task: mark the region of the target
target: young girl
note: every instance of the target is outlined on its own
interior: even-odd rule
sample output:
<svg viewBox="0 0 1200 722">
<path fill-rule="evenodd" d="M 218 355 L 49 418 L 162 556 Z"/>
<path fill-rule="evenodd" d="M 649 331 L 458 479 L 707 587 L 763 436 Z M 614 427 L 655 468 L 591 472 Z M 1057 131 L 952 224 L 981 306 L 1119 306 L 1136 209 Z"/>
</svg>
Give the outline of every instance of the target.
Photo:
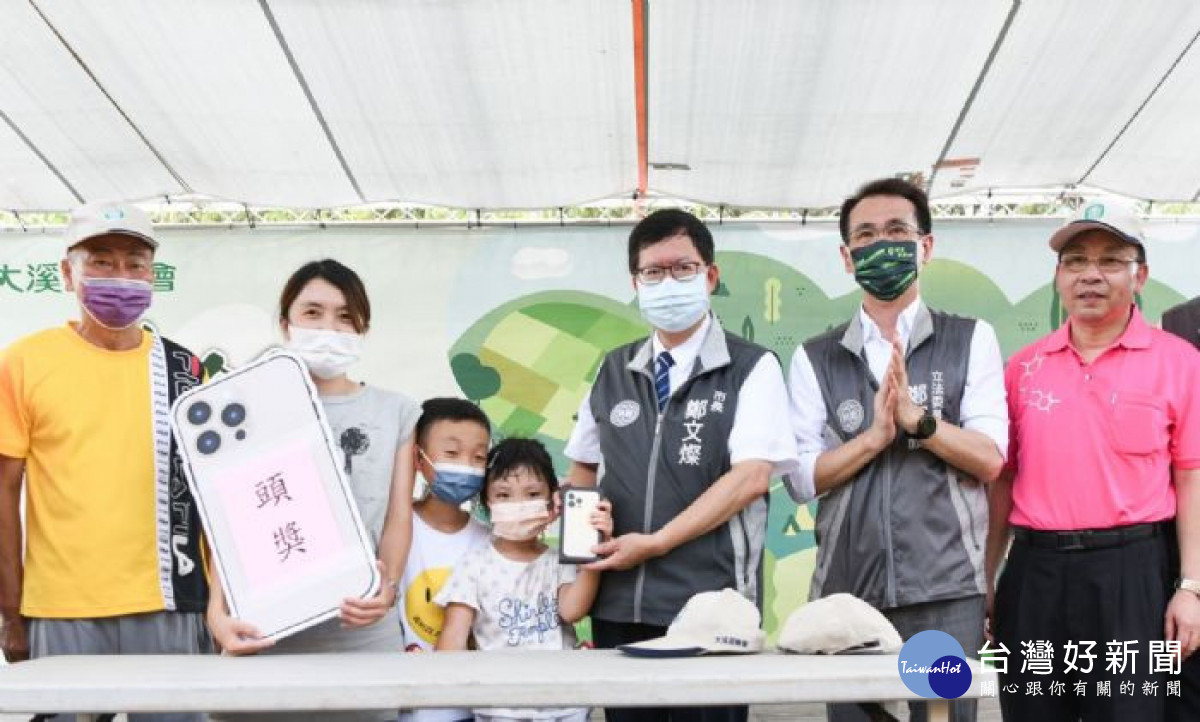
<svg viewBox="0 0 1200 722">
<path fill-rule="evenodd" d="M 552 496 L 559 486 L 550 457 L 539 441 L 508 438 L 490 451 L 482 501 L 492 521 L 492 543 L 468 553 L 454 570 L 450 580 L 434 601 L 447 608 L 437 650 L 465 650 L 470 634 L 481 651 L 518 648 L 554 650 L 574 648 L 575 640 L 571 625 L 586 615 L 595 597 L 600 573 L 559 564 L 556 551 L 539 541 L 540 533 L 553 521 Z M 581 722 L 587 719 L 588 709 L 475 709 L 477 722 L 504 720 L 549 720 Z M 603 501 L 591 520 L 606 539 L 612 532 L 611 506 Z"/>
<path fill-rule="evenodd" d="M 370 305 L 363 282 L 353 270 L 331 259 L 307 263 L 290 277 L 281 293 L 279 322 L 286 348 L 304 360 L 317 389 L 361 518 L 376 548 L 382 579 L 380 590 L 373 598 L 343 600 L 338 617 L 271 644 L 251 625 L 230 616 L 216 574 L 206 620 L 213 638 L 227 654 L 314 652 L 354 652 L 395 651 L 401 648 L 399 621 L 395 611 L 397 587 L 409 550 L 412 529 L 413 429 L 420 410 L 416 402 L 406 396 L 352 380 L 346 374 L 359 357 L 362 340 L 370 326 Z M 301 714 L 293 713 L 279 716 L 291 720 L 395 720 L 395 710 L 374 712 Z M 265 715 L 253 715 L 253 721 L 272 719 Z"/>
</svg>

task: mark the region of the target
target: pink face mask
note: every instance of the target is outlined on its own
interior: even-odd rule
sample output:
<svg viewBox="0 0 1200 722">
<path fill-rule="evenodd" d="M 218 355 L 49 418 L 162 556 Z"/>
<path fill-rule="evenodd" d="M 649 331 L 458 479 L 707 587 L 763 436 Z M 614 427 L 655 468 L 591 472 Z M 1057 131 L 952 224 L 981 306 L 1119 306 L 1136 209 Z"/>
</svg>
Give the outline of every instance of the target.
<svg viewBox="0 0 1200 722">
<path fill-rule="evenodd" d="M 490 505 L 490 515 L 492 523 L 492 532 L 494 536 L 513 541 L 527 541 L 538 537 L 550 520 L 550 512 L 547 501 L 543 499 L 535 499 L 527 501 L 498 503 Z"/>
</svg>

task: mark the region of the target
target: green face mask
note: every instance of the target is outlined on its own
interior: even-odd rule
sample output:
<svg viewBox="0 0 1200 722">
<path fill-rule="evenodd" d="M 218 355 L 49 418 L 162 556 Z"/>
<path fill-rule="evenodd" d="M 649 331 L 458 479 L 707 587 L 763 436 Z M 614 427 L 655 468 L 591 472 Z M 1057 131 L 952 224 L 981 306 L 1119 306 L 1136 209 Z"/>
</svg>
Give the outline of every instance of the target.
<svg viewBox="0 0 1200 722">
<path fill-rule="evenodd" d="M 918 277 L 917 241 L 881 241 L 850 251 L 855 270 L 855 280 L 870 295 L 881 300 L 888 301 L 900 297 Z"/>
</svg>

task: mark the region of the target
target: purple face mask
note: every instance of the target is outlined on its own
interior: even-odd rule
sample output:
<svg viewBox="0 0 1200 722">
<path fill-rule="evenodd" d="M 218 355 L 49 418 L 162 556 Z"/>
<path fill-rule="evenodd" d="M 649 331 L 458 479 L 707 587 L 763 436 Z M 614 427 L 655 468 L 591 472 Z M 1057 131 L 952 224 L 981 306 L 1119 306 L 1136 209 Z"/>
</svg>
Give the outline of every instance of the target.
<svg viewBox="0 0 1200 722">
<path fill-rule="evenodd" d="M 124 329 L 135 323 L 150 306 L 152 295 L 152 285 L 146 281 L 116 278 L 81 278 L 82 302 L 89 315 L 101 325 L 110 329 Z"/>
</svg>

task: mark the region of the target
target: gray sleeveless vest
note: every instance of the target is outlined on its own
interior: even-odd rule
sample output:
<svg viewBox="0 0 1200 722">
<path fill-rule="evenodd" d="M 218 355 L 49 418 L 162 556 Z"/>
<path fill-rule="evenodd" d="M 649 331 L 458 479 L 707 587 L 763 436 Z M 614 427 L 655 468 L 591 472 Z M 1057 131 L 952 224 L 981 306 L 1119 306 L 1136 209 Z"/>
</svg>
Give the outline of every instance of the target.
<svg viewBox="0 0 1200 722">
<path fill-rule="evenodd" d="M 817 560 L 810 593 L 813 599 L 840 592 L 849 592 L 882 609 L 985 593 L 984 556 L 987 526 L 987 500 L 985 488 L 900 433 L 892 445 L 868 464 L 853 479 L 820 497 L 816 522 Z M 874 396 L 878 387 L 863 354 L 863 329 L 857 313 L 850 322 L 808 341 L 804 347 L 816 374 L 826 408 L 826 438 L 834 447 L 850 440 L 872 425 Z M 906 362 L 909 385 L 914 401 L 951 423 L 959 424 L 960 406 L 966 382 L 970 346 L 976 320 L 928 310 L 922 303 L 913 326 Z"/>
<path fill-rule="evenodd" d="M 657 414 L 651 339 L 647 339 L 618 348 L 605 357 L 591 391 L 590 405 L 597 427 L 603 459 L 599 485 L 613 506 L 614 536 L 632 532 L 653 533 L 680 514 L 731 467 L 728 445 L 742 383 L 767 350 L 724 332 L 714 317 L 688 379 L 674 392 L 662 414 Z M 629 570 L 603 573 L 592 616 L 608 621 L 668 625 L 694 593 L 731 587 L 757 601 L 761 584 L 761 564 L 767 517 L 766 497 L 759 499 L 724 524 L 666 553 Z"/>
</svg>

